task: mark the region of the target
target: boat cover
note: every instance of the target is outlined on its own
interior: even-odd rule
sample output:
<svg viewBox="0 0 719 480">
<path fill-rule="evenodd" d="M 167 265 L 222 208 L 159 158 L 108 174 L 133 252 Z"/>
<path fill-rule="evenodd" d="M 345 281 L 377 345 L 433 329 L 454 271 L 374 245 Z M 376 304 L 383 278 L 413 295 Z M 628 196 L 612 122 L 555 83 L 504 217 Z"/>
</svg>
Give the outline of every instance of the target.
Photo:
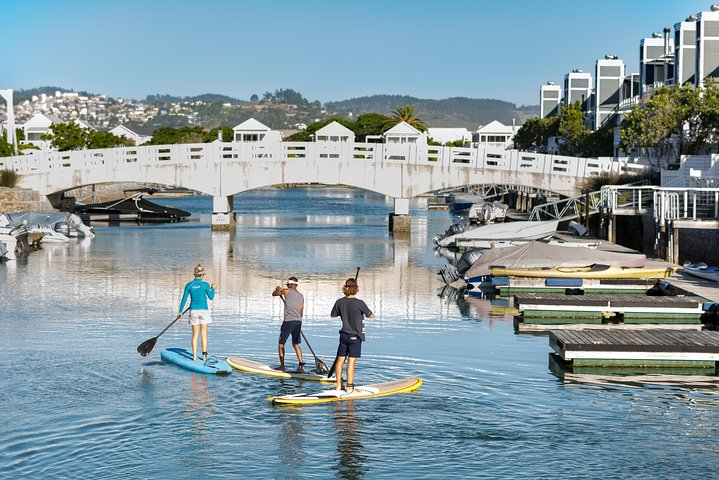
<svg viewBox="0 0 719 480">
<path fill-rule="evenodd" d="M 56 230 L 55 226 L 59 223 L 66 223 L 71 229 L 75 229 L 81 234 L 87 237 L 95 237 L 92 229 L 84 224 L 82 220 L 78 215 L 67 212 L 36 212 L 29 211 L 25 212 L 20 212 L 0 214 L 0 226 L 4 223 L 8 226 L 15 226 L 24 225 L 28 226 L 41 225 L 47 225 Z"/>
<path fill-rule="evenodd" d="M 578 267 L 599 264 L 614 266 L 639 268 L 646 266 L 646 255 L 637 253 L 628 253 L 553 245 L 543 241 L 535 240 L 516 247 L 484 249 L 482 254 L 465 273 L 465 278 L 473 278 L 490 275 L 490 266 L 500 266 L 508 268 L 541 268 Z"/>
</svg>

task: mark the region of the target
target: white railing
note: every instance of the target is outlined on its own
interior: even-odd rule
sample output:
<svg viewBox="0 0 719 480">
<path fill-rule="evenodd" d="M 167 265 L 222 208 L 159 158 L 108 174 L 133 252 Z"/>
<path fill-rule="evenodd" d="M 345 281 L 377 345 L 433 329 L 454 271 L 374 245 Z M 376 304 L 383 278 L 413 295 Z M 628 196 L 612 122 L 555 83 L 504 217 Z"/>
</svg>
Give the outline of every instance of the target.
<svg viewBox="0 0 719 480">
<path fill-rule="evenodd" d="M 624 186 L 605 186 L 602 190 L 606 197 L 606 205 L 609 210 L 628 209 L 634 209 L 638 211 L 652 209 L 655 221 L 660 225 L 676 220 L 690 220 L 715 219 L 719 218 L 719 188 L 675 188 L 651 186 L 630 187 Z"/>
<path fill-rule="evenodd" d="M 178 164 L 195 164 L 209 161 L 232 162 L 250 162 L 258 160 L 284 161 L 338 159 L 345 161 L 362 161 L 462 167 L 491 170 L 502 170 L 576 177 L 585 177 L 611 172 L 621 173 L 628 169 L 645 167 L 629 164 L 626 159 L 604 158 L 582 158 L 487 148 L 482 146 L 475 148 L 402 144 L 306 142 L 230 143 L 215 142 L 207 144 L 190 144 L 124 147 L 119 148 L 58 152 L 48 152 L 36 151 L 27 155 L 0 158 L 0 169 L 9 169 L 21 173 L 37 173 L 50 172 L 62 169 L 76 169 L 118 167 L 128 164 L 145 165 Z"/>
</svg>

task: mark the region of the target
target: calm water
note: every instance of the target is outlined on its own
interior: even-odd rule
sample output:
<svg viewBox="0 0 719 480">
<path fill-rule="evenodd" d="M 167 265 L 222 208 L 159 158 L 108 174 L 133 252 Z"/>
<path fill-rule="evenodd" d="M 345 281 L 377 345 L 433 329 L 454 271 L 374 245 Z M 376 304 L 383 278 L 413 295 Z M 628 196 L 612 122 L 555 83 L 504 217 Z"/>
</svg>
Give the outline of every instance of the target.
<svg viewBox="0 0 719 480">
<path fill-rule="evenodd" d="M 413 205 L 412 234 L 392 239 L 385 227 L 392 203 L 384 198 L 347 189 L 258 190 L 235 198 L 238 226 L 234 234 L 210 232 L 210 197 L 156 200 L 193 211 L 193 221 L 181 224 L 97 228 L 97 238 L 44 249 L 0 266 L 3 380 L 0 395 L 0 478 L 232 478 L 716 478 L 719 434 L 719 389 L 710 385 L 675 382 L 666 386 L 645 379 L 603 380 L 586 376 L 561 377 L 550 372 L 548 336 L 515 334 L 510 317 L 488 300 L 439 297 L 435 271 L 447 261 L 433 254 L 430 238 L 452 223 L 448 214 Z M 161 337 L 149 357 L 139 357 L 136 345 L 158 334 L 174 317 L 184 285 L 198 261 L 206 265 L 207 279 L 218 284 L 209 350 L 217 356 L 242 355 L 274 362 L 282 305 L 269 294 L 288 275 L 297 275 L 307 304 L 304 330 L 318 356 L 331 364 L 339 325 L 327 316 L 342 283 L 360 267 L 360 295 L 378 316 L 367 324 L 367 339 L 357 371 L 358 384 L 410 376 L 421 376 L 425 383 L 417 393 L 371 400 L 290 408 L 269 405 L 268 395 L 321 389 L 319 383 L 278 380 L 236 372 L 228 377 L 201 376 L 160 361 L 162 348 L 189 345 L 189 328 L 182 320 Z"/>
</svg>

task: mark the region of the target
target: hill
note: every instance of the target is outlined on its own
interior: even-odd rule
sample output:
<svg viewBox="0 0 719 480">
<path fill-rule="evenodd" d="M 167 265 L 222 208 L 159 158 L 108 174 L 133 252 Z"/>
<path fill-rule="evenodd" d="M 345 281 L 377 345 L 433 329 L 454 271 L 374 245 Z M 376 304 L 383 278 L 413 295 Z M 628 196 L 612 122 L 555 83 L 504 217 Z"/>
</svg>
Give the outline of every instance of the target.
<svg viewBox="0 0 719 480">
<path fill-rule="evenodd" d="M 511 125 L 513 118 L 518 125 L 523 123 L 527 118 L 540 115 L 538 106 L 524 106 L 518 107 L 512 103 L 504 101 L 491 99 L 474 99 L 462 97 L 455 97 L 441 100 L 421 99 L 409 96 L 393 95 L 374 95 L 335 102 L 329 102 L 324 105 L 326 109 L 337 114 L 351 114 L 355 116 L 367 113 L 377 113 L 388 115 L 398 107 L 406 105 L 414 105 L 417 109 L 419 115 L 426 124 L 433 127 L 465 127 L 471 130 L 475 130 L 481 125 L 497 120 L 506 125 Z"/>
</svg>

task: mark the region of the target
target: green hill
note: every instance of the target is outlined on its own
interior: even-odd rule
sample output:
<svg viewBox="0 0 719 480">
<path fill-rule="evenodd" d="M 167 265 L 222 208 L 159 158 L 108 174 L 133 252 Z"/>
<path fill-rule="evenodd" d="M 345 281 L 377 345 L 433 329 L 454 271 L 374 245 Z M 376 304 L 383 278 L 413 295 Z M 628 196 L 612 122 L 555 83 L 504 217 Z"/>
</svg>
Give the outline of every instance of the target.
<svg viewBox="0 0 719 480">
<path fill-rule="evenodd" d="M 511 125 L 513 118 L 518 125 L 523 123 L 527 118 L 539 115 L 539 107 L 535 105 L 518 107 L 512 103 L 500 100 L 457 97 L 439 100 L 417 98 L 408 96 L 394 95 L 375 95 L 334 102 L 327 102 L 324 108 L 337 114 L 342 114 L 346 115 L 350 113 L 355 116 L 367 113 L 377 113 L 388 115 L 398 107 L 406 105 L 413 105 L 417 108 L 419 116 L 428 125 L 432 127 L 465 127 L 471 130 L 475 130 L 481 125 L 497 120 L 506 125 Z"/>
</svg>

